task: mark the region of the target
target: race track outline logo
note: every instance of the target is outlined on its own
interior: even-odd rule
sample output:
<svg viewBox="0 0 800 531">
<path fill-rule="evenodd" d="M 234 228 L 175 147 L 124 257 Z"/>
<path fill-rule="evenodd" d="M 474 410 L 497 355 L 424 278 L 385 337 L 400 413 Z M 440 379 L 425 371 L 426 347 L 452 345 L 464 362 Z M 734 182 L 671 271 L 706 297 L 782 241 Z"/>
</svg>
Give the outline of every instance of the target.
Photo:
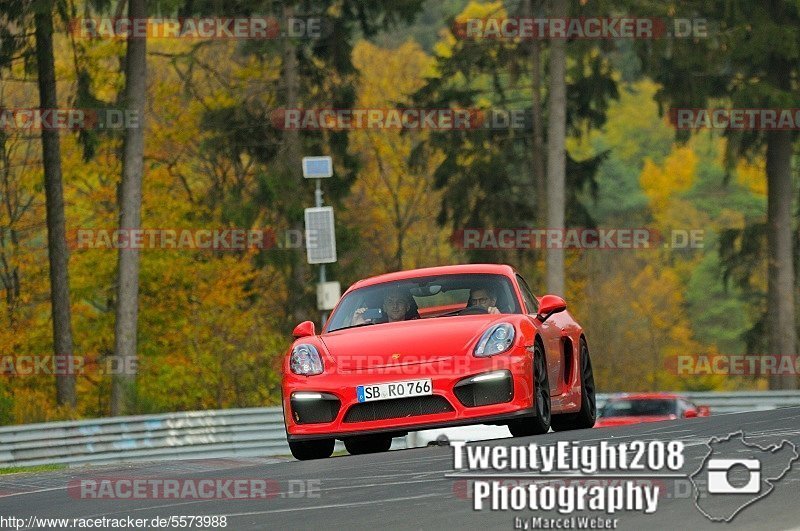
<svg viewBox="0 0 800 531">
<path fill-rule="evenodd" d="M 796 447 L 792 442 L 784 439 L 780 443 L 765 447 L 745 441 L 743 431 L 737 431 L 723 438 L 713 437 L 705 444 L 709 449 L 700 466 L 689 478 L 695 489 L 694 502 L 699 511 L 710 520 L 716 522 L 730 522 L 742 510 L 768 495 L 775 488 L 775 484 L 785 476 L 800 457 Z M 764 463 L 758 456 L 781 454 L 781 458 L 773 462 Z M 732 495 L 740 498 L 743 503 L 733 506 L 729 504 Z M 746 481 L 731 481 L 737 475 L 746 477 Z"/>
</svg>

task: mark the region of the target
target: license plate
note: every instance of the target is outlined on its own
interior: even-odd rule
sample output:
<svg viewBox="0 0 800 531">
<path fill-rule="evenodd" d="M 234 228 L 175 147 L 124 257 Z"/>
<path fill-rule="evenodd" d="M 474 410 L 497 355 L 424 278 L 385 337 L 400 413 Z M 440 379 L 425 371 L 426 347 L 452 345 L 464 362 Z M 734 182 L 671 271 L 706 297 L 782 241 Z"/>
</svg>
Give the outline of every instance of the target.
<svg viewBox="0 0 800 531">
<path fill-rule="evenodd" d="M 362 385 L 356 387 L 358 402 L 362 402 L 393 399 L 428 395 L 432 395 L 432 386 L 431 379 L 423 379 L 419 380 L 415 380 L 369 385 Z"/>
</svg>

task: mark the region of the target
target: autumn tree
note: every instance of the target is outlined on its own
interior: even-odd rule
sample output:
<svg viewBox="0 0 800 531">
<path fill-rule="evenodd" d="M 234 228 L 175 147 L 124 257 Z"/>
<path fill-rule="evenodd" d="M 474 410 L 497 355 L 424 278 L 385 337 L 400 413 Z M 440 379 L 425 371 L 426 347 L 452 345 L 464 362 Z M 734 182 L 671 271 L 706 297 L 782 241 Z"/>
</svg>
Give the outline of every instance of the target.
<svg viewBox="0 0 800 531">
<path fill-rule="evenodd" d="M 317 18 L 321 23 L 321 32 L 297 37 L 286 36 L 274 40 L 250 41 L 239 48 L 238 55 L 257 58 L 267 65 L 279 56 L 281 76 L 267 80 L 263 92 L 251 91 L 248 97 L 219 108 L 209 110 L 204 118 L 204 126 L 215 137 L 207 146 L 229 160 L 247 160 L 253 167 L 259 181 L 258 194 L 243 198 L 236 189 L 223 190 L 222 202 L 236 207 L 224 209 L 226 221 L 249 227 L 254 219 L 272 217 L 279 219 L 279 227 L 300 228 L 304 207 L 309 205 L 313 196 L 313 184 L 302 178 L 299 156 L 325 154 L 333 156 L 336 168 L 332 178 L 325 181 L 325 202 L 337 206 L 347 194 L 355 177 L 359 162 L 348 150 L 348 130 L 302 131 L 272 125 L 275 111 L 296 108 L 353 108 L 357 75 L 352 63 L 352 42 L 356 36 L 372 37 L 377 31 L 411 20 L 420 7 L 422 0 L 342 0 L 335 3 L 296 1 L 282 3 L 278 13 L 270 13 L 285 26 L 291 18 Z M 313 296 L 313 277 L 302 252 L 280 254 L 262 253 L 255 260 L 258 265 L 274 265 L 284 272 L 288 296 L 284 328 L 288 332 L 298 321 L 316 313 Z M 265 14 L 263 3 L 251 0 L 239 0 L 222 5 L 210 0 L 186 2 L 181 14 L 205 14 L 247 16 L 253 13 Z M 338 250 L 344 255 L 355 245 L 354 230 L 338 226 Z M 335 276 L 341 264 L 334 264 L 330 267 Z"/>
<path fill-rule="evenodd" d="M 526 116 L 522 127 L 477 127 L 470 130 L 437 132 L 431 135 L 430 145 L 412 152 L 413 161 L 425 162 L 425 149 L 432 148 L 446 154 L 434 173 L 436 187 L 443 191 L 439 222 L 454 229 L 530 226 L 542 218 L 540 210 L 545 208 L 545 197 L 535 198 L 537 187 L 530 171 L 537 163 L 533 154 L 537 133 L 530 116 L 533 87 L 539 85 L 531 80 L 529 42 L 508 39 L 470 38 L 462 30 L 470 19 L 487 20 L 521 14 L 516 11 L 510 13 L 503 2 L 471 3 L 452 20 L 451 31 L 445 32 L 436 47 L 436 73 L 415 96 L 416 103 L 432 108 L 461 108 L 485 110 L 488 116 L 494 111 L 516 111 Z M 610 64 L 593 43 L 570 46 L 566 64 L 566 132 L 571 137 L 580 137 L 588 129 L 599 127 L 604 121 L 607 101 L 618 95 Z M 605 153 L 599 153 L 580 159 L 565 153 L 564 215 L 567 225 L 591 226 L 593 222 L 586 207 L 596 189 L 593 176 Z M 528 272 L 533 282 L 544 281 L 529 250 L 517 256 L 504 256 L 500 259 L 515 263 Z M 486 261 L 486 251 L 467 252 L 470 261 Z M 542 77 L 542 87 L 548 87 L 549 77 Z M 542 114 L 549 120 L 550 109 L 546 108 Z M 544 118 L 533 116 L 533 122 Z"/>
<path fill-rule="evenodd" d="M 427 167 L 417 168 L 409 162 L 411 151 L 428 140 L 427 132 L 415 130 L 365 128 L 350 132 L 350 150 L 360 161 L 358 177 L 344 205 L 348 208 L 340 215 L 344 222 L 357 227 L 366 254 L 359 257 L 361 275 L 447 263 L 451 249 L 444 231 L 436 224 L 435 213 L 440 200 L 440 193 L 433 189 L 432 173 L 442 156 L 432 155 Z M 409 104 L 410 95 L 424 84 L 424 76 L 432 69 L 433 61 L 415 42 L 408 41 L 395 49 L 383 49 L 362 40 L 354 49 L 352 61 L 360 74 L 355 108 L 370 109 L 401 108 Z"/>
<path fill-rule="evenodd" d="M 73 349 L 68 266 L 69 258 L 66 237 L 59 130 L 44 127 L 41 132 L 44 175 L 47 208 L 48 256 L 50 267 L 50 275 L 54 356 L 71 364 Z M 53 2 L 41 2 L 34 13 L 36 45 L 36 56 L 40 105 L 41 109 L 58 109 L 54 63 L 53 40 Z M 56 375 L 57 403 L 74 406 L 76 402 L 74 374 L 62 372 Z"/>
<path fill-rule="evenodd" d="M 120 229 L 129 232 L 139 229 L 141 225 L 142 184 L 144 169 L 143 159 L 144 143 L 144 114 L 146 94 L 146 39 L 135 36 L 133 32 L 128 35 L 125 63 L 125 86 L 124 108 L 131 111 L 130 115 L 137 117 L 135 123 L 127 124 L 123 145 L 122 168 L 119 203 Z M 136 358 L 137 352 L 139 289 L 139 249 L 121 247 L 119 251 L 115 330 L 115 356 L 119 361 L 119 366 L 131 369 L 118 371 L 114 378 L 111 407 L 112 415 L 124 414 L 131 410 L 136 374 L 131 374 L 135 365 L 129 362 Z M 128 15 L 133 21 L 147 17 L 147 0 L 128 0 Z"/>
<path fill-rule="evenodd" d="M 800 106 L 798 79 L 800 75 L 800 11 L 796 2 L 778 0 L 764 4 L 741 1 L 720 1 L 709 2 L 694 1 L 681 4 L 683 12 L 714 21 L 709 34 L 689 39 L 668 38 L 640 49 L 648 70 L 663 87 L 658 100 L 675 108 L 703 108 L 721 101 L 733 108 L 793 109 Z M 794 193 L 792 174 L 792 144 L 796 134 L 789 130 L 748 130 L 730 129 L 726 131 L 729 142 L 729 165 L 734 166 L 738 155 L 764 153 L 768 186 L 768 203 L 766 221 L 766 236 L 768 252 L 768 285 L 766 305 L 766 323 L 767 351 L 771 354 L 795 355 L 797 351 L 796 293 L 792 209 Z M 791 374 L 774 378 L 774 388 L 797 388 L 797 378 Z M 670 9 L 665 4 L 648 4 L 654 11 Z"/>
</svg>

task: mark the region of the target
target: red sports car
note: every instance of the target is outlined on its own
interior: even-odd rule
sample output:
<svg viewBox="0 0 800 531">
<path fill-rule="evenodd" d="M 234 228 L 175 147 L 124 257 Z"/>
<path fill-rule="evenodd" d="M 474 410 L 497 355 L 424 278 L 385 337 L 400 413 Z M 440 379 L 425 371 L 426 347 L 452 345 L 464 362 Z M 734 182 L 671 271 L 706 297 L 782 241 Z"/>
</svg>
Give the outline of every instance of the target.
<svg viewBox="0 0 800 531">
<path fill-rule="evenodd" d="M 312 321 L 301 322 L 294 330 L 295 341 L 285 356 L 282 392 L 287 437 L 293 455 L 301 460 L 330 457 L 336 439 L 341 439 L 351 455 L 389 450 L 392 438 L 416 430 L 472 424 L 507 424 L 515 437 L 546 433 L 549 429 L 566 430 L 593 427 L 596 415 L 595 386 L 587 342 L 581 327 L 566 310 L 566 302 L 556 295 L 534 296 L 523 278 L 511 266 L 474 264 L 428 268 L 387 274 L 359 281 L 347 290 L 318 335 Z"/>
<path fill-rule="evenodd" d="M 684 397 L 676 394 L 666 393 L 628 393 L 611 397 L 601 409 L 595 427 L 602 427 L 626 425 L 639 423 L 709 416 L 709 408 L 705 406 L 697 406 Z"/>
</svg>

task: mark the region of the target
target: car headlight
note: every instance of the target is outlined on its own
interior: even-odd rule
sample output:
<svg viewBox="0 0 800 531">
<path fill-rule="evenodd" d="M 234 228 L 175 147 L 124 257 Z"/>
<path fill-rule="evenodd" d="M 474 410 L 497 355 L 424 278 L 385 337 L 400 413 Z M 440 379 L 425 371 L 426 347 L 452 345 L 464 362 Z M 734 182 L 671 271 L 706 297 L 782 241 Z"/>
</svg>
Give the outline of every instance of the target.
<svg viewBox="0 0 800 531">
<path fill-rule="evenodd" d="M 314 345 L 308 344 L 298 344 L 293 348 L 290 359 L 290 368 L 293 373 L 307 376 L 321 374 L 323 371 L 323 363 L 318 351 Z"/>
<path fill-rule="evenodd" d="M 492 326 L 484 332 L 474 350 L 474 355 L 478 357 L 486 357 L 502 353 L 508 350 L 511 346 L 515 337 L 515 330 L 512 324 L 506 323 L 501 323 Z"/>
</svg>

